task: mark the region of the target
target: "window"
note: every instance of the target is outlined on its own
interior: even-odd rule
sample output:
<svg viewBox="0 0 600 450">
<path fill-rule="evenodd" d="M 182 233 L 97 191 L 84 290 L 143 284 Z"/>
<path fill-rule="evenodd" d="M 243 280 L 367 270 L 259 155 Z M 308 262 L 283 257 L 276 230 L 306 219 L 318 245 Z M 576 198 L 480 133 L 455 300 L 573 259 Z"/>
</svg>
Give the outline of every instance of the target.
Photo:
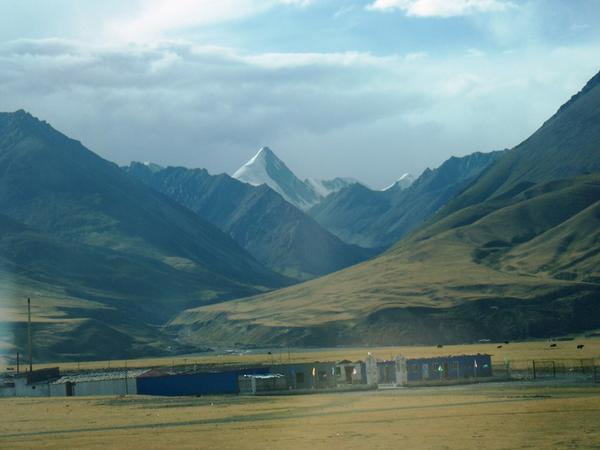
<svg viewBox="0 0 600 450">
<path fill-rule="evenodd" d="M 303 372 L 299 372 L 297 373 L 296 374 L 296 384 L 304 384 L 305 380 L 305 377 Z"/>
<path fill-rule="evenodd" d="M 340 376 L 341 374 L 341 369 L 339 366 L 335 368 L 335 374 L 336 376 Z"/>
</svg>

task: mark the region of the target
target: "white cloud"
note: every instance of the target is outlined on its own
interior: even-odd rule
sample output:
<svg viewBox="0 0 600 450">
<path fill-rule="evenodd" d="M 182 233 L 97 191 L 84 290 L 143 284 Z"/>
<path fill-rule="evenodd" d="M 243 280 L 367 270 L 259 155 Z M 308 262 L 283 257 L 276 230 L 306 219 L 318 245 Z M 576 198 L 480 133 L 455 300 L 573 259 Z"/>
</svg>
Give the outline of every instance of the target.
<svg viewBox="0 0 600 450">
<path fill-rule="evenodd" d="M 513 2 L 506 0 L 376 0 L 367 6 L 367 10 L 386 11 L 398 10 L 404 12 L 407 16 L 424 17 L 448 17 L 469 15 L 474 13 L 503 11 L 514 6 Z"/>
<path fill-rule="evenodd" d="M 376 187 L 395 179 L 406 170 L 416 174 L 426 166 L 436 166 L 450 155 L 513 146 L 534 130 L 597 71 L 598 46 L 517 49 L 497 55 L 471 51 L 435 58 L 426 54 L 391 55 L 383 57 L 361 52 L 318 53 L 247 53 L 227 47 L 202 46 L 187 42 L 157 42 L 152 45 L 95 45 L 57 39 L 23 40 L 0 45 L 0 111 L 24 108 L 118 164 L 134 160 L 148 160 L 163 164 L 205 167 L 213 172 L 234 171 L 260 144 L 274 147 L 300 175 L 324 177 L 339 175 L 354 176 Z"/>
<path fill-rule="evenodd" d="M 107 36 L 129 42 L 146 42 L 163 38 L 167 33 L 183 29 L 206 26 L 238 19 L 263 13 L 277 6 L 291 6 L 303 8 L 312 4 L 313 0 L 176 0 L 148 0 L 143 3 L 142 10 L 133 17 L 124 17 L 109 24 L 107 28 Z"/>
</svg>

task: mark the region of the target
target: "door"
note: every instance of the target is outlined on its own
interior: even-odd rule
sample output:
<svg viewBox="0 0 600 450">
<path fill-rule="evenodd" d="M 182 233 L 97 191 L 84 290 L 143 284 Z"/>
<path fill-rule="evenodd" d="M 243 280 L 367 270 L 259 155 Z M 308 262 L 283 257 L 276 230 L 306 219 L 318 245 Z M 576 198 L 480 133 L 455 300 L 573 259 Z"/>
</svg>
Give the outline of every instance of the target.
<svg viewBox="0 0 600 450">
<path fill-rule="evenodd" d="M 351 384 L 352 382 L 352 376 L 354 369 L 352 366 L 345 366 L 344 368 L 345 374 L 345 378 L 347 383 Z"/>
</svg>

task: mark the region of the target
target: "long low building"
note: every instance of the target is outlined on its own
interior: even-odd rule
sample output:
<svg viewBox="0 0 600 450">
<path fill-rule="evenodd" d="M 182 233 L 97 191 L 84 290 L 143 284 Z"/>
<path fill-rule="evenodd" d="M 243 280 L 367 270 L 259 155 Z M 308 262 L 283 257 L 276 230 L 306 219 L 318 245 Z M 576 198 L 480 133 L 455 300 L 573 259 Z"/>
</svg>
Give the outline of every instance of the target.
<svg viewBox="0 0 600 450">
<path fill-rule="evenodd" d="M 72 396 L 101 396 L 124 395 L 137 395 L 137 377 L 147 370 L 125 370 L 123 371 L 117 371 L 83 374 L 64 376 L 49 384 L 50 394 L 52 397 L 61 396 L 71 397 Z"/>
<path fill-rule="evenodd" d="M 224 394 L 238 394 L 240 391 L 238 379 L 240 375 L 253 374 L 269 374 L 271 370 L 267 367 L 261 368 L 252 368 L 204 372 L 196 372 L 172 374 L 164 373 L 159 370 L 152 370 L 140 375 L 137 379 L 137 391 L 138 395 L 171 396 L 213 395 Z"/>
<path fill-rule="evenodd" d="M 371 355 L 367 360 L 368 384 L 404 386 L 473 382 L 477 382 L 477 380 L 489 378 L 493 376 L 491 356 L 487 354 L 476 354 L 474 355 L 454 355 L 425 358 L 415 358 L 407 359 L 401 356 L 397 357 L 393 360 L 383 361 L 377 361 Z"/>
<path fill-rule="evenodd" d="M 407 377 L 408 384 L 415 383 L 455 380 L 465 380 L 475 381 L 480 378 L 487 378 L 493 376 L 492 369 L 491 356 L 486 354 L 478 354 L 476 355 L 462 355 L 442 357 L 411 359 L 406 361 Z"/>
<path fill-rule="evenodd" d="M 178 372 L 157 369 L 147 370 L 117 370 L 93 373 L 83 373 L 60 376 L 58 368 L 43 369 L 12 375 L 0 382 L 0 397 L 51 397 L 143 395 L 164 396 L 217 395 L 223 394 L 258 393 L 289 391 L 305 392 L 321 390 L 339 390 L 376 388 L 381 385 L 410 386 L 473 382 L 493 376 L 491 355 L 483 354 L 408 359 L 399 356 L 392 360 L 382 361 L 369 354 L 365 361 L 352 362 L 347 360 L 335 362 L 294 363 L 251 368 L 243 367 L 232 367 L 195 369 L 183 368 Z"/>
</svg>

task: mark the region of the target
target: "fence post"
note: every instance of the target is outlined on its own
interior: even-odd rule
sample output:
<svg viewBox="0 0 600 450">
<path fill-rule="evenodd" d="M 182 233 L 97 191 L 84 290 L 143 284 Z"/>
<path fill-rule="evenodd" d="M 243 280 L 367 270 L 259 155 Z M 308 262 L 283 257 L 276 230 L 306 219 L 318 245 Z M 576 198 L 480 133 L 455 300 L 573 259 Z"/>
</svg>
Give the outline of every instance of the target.
<svg viewBox="0 0 600 450">
<path fill-rule="evenodd" d="M 535 360 L 532 361 L 533 365 L 533 378 L 535 381 L 536 377 L 536 369 Z"/>
</svg>

